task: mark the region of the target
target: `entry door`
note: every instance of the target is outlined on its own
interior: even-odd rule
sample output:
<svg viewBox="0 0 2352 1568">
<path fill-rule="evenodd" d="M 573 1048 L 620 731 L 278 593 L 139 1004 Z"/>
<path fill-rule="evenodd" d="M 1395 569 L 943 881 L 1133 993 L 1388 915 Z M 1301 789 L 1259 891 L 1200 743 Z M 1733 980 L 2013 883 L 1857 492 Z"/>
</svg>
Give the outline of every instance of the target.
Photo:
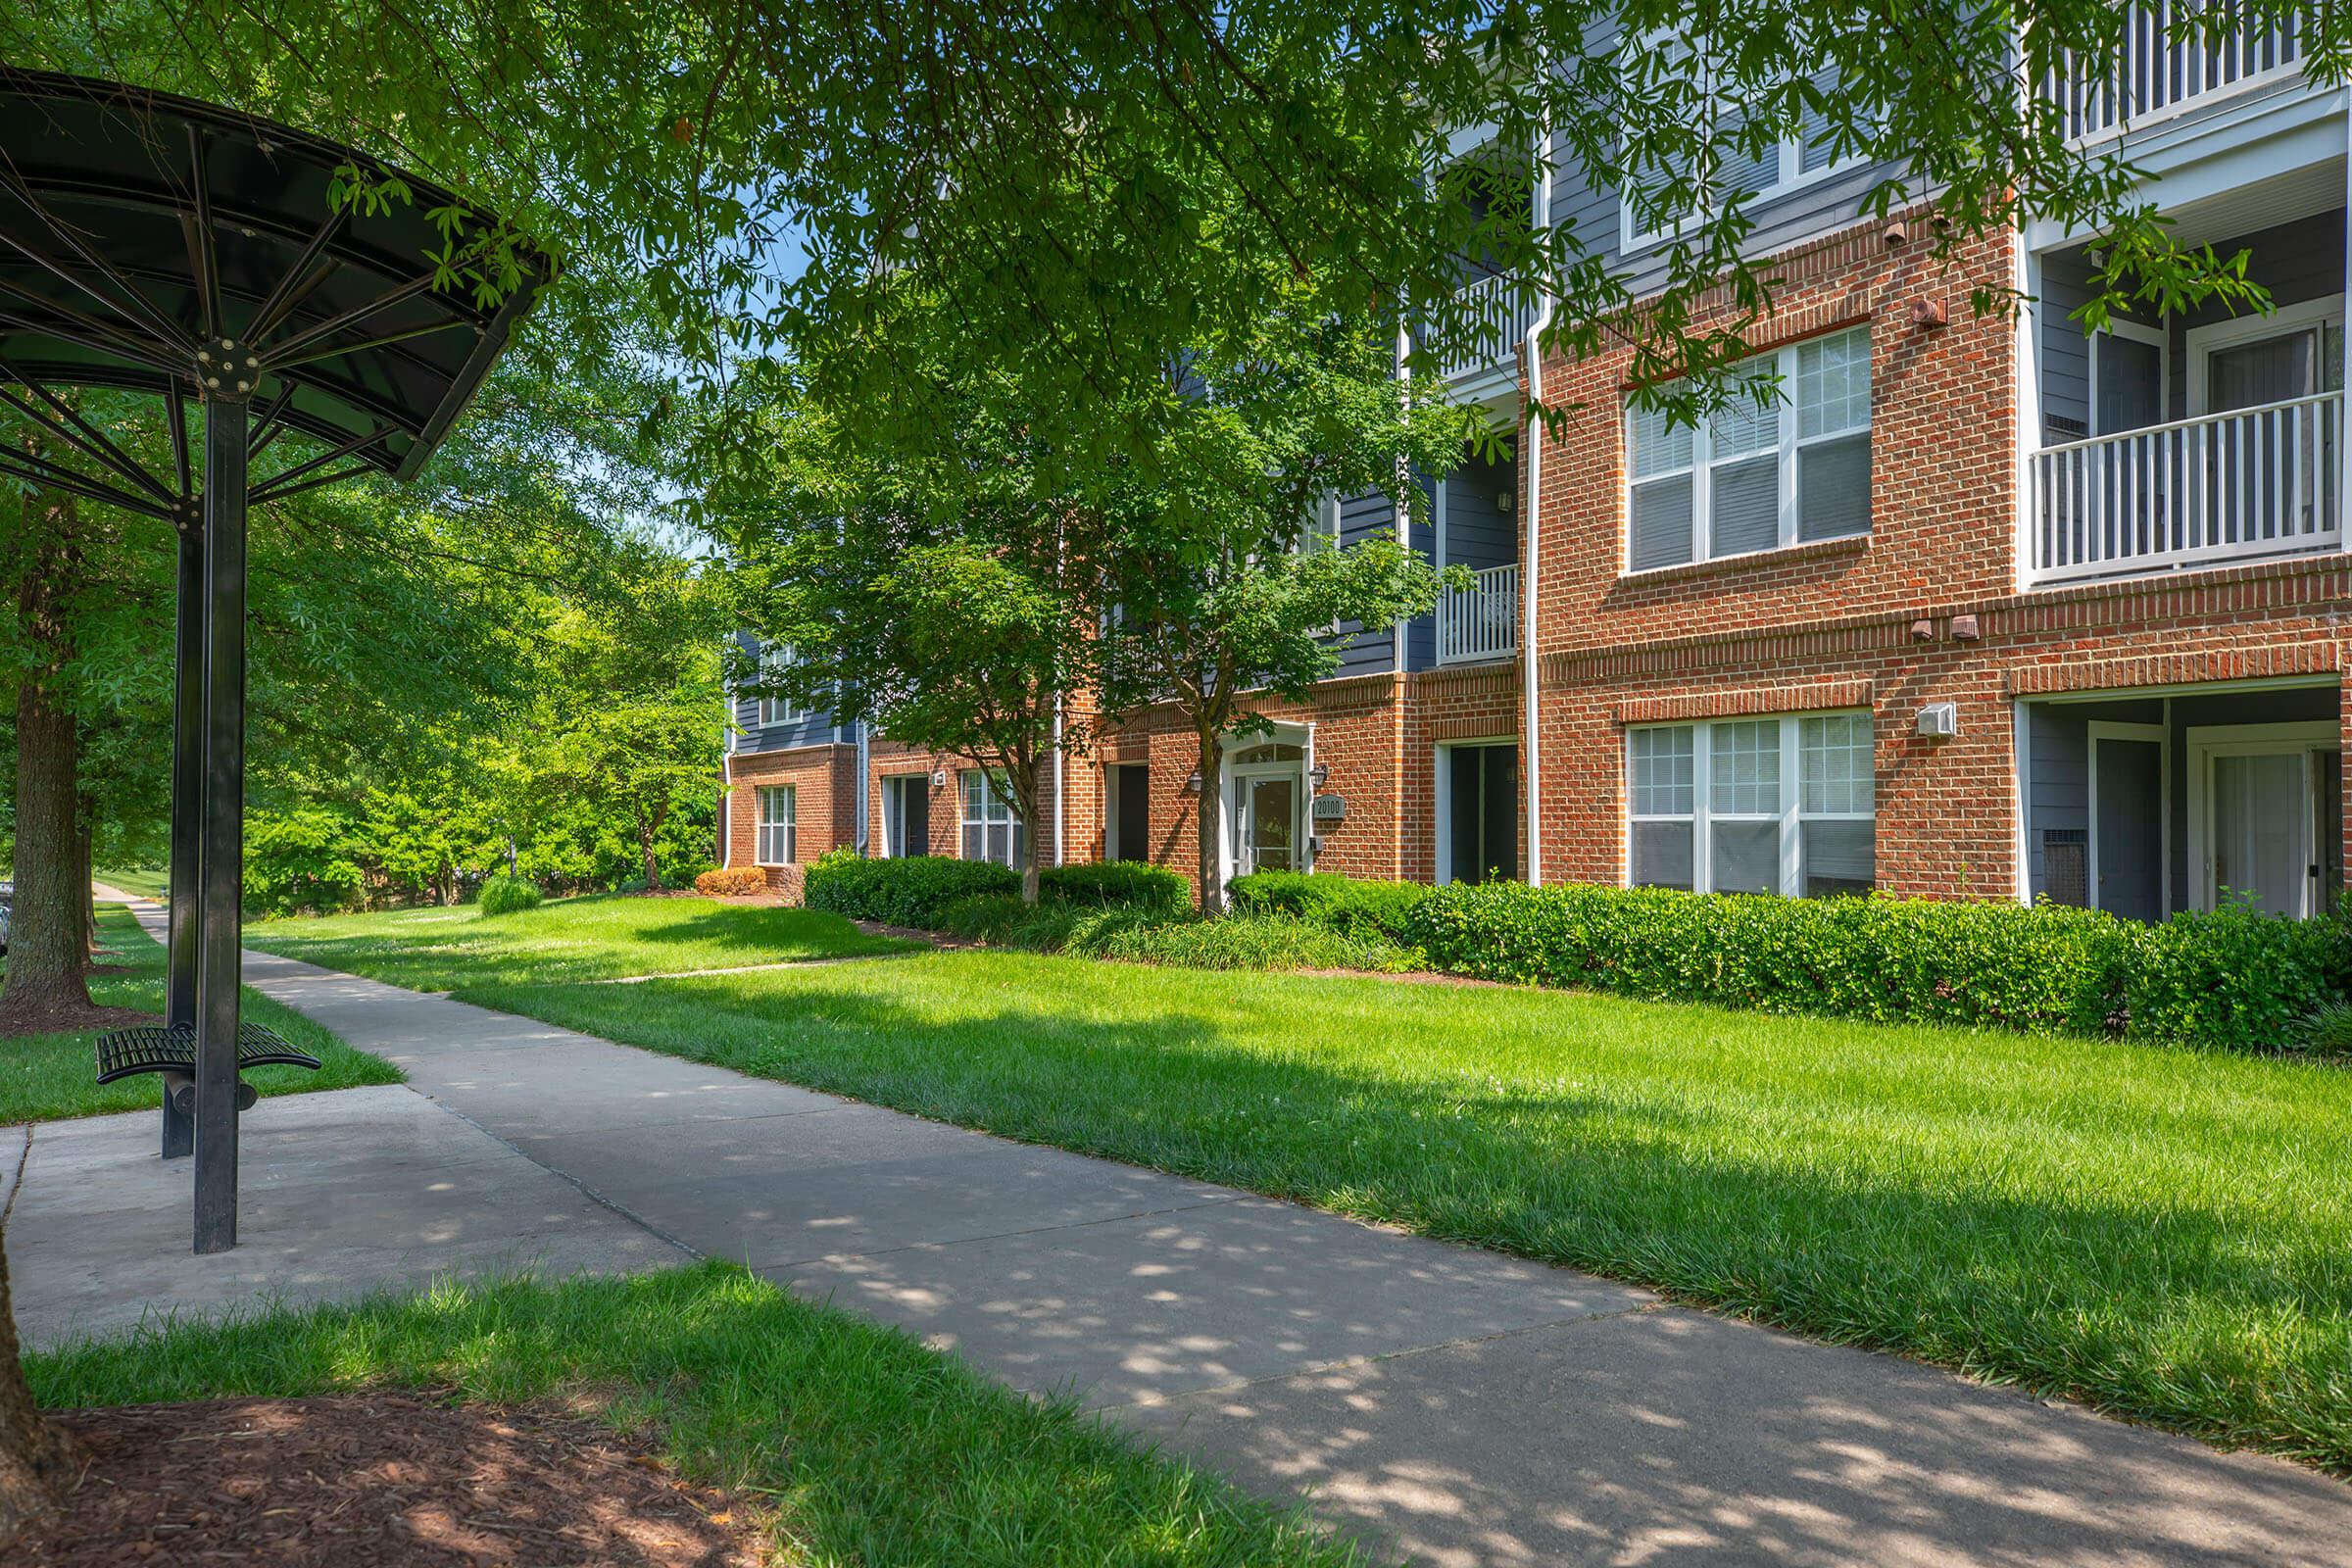
<svg viewBox="0 0 2352 1568">
<path fill-rule="evenodd" d="M 2316 870 L 2309 841 L 2315 814 L 2311 798 L 2311 755 L 2304 751 L 2214 755 L 2211 761 L 2210 879 L 2215 898 L 2249 895 L 2264 912 L 2301 916 L 2312 911 L 2311 886 Z"/>
<path fill-rule="evenodd" d="M 927 775 L 899 775 L 884 780 L 886 852 L 891 858 L 929 855 L 929 781 Z"/>
<path fill-rule="evenodd" d="M 1280 776 L 1247 777 L 1241 781 L 1243 797 L 1243 870 L 1301 870 L 1298 853 L 1298 780 L 1287 774 Z"/>
<path fill-rule="evenodd" d="M 2163 748 L 2161 728 L 2093 725 L 2090 733 L 2093 828 L 2093 906 L 2132 918 L 2153 922 L 2164 918 L 2163 837 Z"/>
<path fill-rule="evenodd" d="M 1492 879 L 1512 880 L 1517 876 L 1518 798 L 1516 784 L 1516 748 L 1510 745 L 1456 746 L 1446 747 L 1447 786 L 1447 861 L 1452 881 L 1475 883 Z"/>
<path fill-rule="evenodd" d="M 1111 854 L 1115 859 L 1141 861 L 1150 859 L 1149 813 L 1149 767 L 1142 764 L 1120 764 L 1113 769 Z"/>
</svg>

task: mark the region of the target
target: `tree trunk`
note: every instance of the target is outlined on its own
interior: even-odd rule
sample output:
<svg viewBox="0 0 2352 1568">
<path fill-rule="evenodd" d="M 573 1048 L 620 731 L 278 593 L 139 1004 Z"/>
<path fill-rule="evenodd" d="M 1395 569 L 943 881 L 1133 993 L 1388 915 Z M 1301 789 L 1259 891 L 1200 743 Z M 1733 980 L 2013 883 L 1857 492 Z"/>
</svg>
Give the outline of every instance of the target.
<svg viewBox="0 0 2352 1568">
<path fill-rule="evenodd" d="M 67 1480 L 78 1470 L 82 1457 L 77 1444 L 40 1413 L 24 1373 L 12 1309 L 5 1247 L 0 1245 L 0 1546 L 5 1546 L 32 1516 L 58 1504 Z M 0 1243 L 4 1243 L 6 1221 L 30 1145 L 29 1127 L 13 1162 L 7 1206 L 0 1206 Z"/>
<path fill-rule="evenodd" d="M 665 816 L 665 808 L 656 810 L 649 820 L 642 812 L 637 817 L 647 892 L 659 892 L 662 888 L 657 860 L 656 840 L 661 825 Z"/>
<path fill-rule="evenodd" d="M 1021 868 L 1021 897 L 1025 906 L 1036 906 L 1041 897 L 1040 863 L 1040 780 L 1038 767 L 1033 763 L 1018 770 L 1008 769 L 1008 780 L 1015 793 L 1014 807 L 1023 825 L 1023 862 Z"/>
<path fill-rule="evenodd" d="M 18 687 L 15 879 L 5 989 L 0 989 L 0 1033 L 9 1030 L 13 1019 L 39 1020 L 51 1031 L 65 1026 L 55 1017 L 59 1009 L 90 1008 L 84 930 L 87 895 L 76 816 L 77 735 L 74 718 L 57 707 L 37 672 L 23 676 Z M 26 623 L 33 625 L 39 590 L 27 586 Z"/>
<path fill-rule="evenodd" d="M 1220 849 L 1222 795 L 1218 777 L 1221 750 L 1215 729 L 1203 729 L 1200 734 L 1199 769 L 1201 782 L 1198 819 L 1200 908 L 1204 915 L 1222 914 L 1225 905 Z"/>
<path fill-rule="evenodd" d="M 94 963 L 100 946 L 96 917 L 96 902 L 93 889 L 94 867 L 94 850 L 98 806 L 94 797 L 82 795 L 77 797 L 78 848 L 80 901 L 80 924 L 83 930 L 85 957 Z"/>
</svg>

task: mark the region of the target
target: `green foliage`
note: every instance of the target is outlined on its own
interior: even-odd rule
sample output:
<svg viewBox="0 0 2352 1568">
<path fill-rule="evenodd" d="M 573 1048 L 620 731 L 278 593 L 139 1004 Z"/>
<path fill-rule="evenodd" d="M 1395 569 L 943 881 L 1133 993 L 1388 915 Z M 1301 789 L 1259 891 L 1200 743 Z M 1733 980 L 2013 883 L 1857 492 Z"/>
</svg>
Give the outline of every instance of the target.
<svg viewBox="0 0 2352 1568">
<path fill-rule="evenodd" d="M 285 812 L 250 812 L 244 834 L 243 901 L 245 907 L 259 913 L 283 915 L 302 910 L 329 912 L 356 905 L 364 891 L 366 877 L 358 858 L 361 852 L 343 815 L 324 809 L 308 808 Z"/>
<path fill-rule="evenodd" d="M 829 853 L 808 867 L 805 900 L 810 908 L 908 927 L 933 928 L 942 908 L 952 902 L 979 895 L 1017 893 L 1020 877 L 1010 869 L 992 862 L 963 860 L 942 857 L 863 858 L 846 848 Z"/>
<path fill-rule="evenodd" d="M 1442 969 L 1493 979 L 1886 1022 L 1933 1021 L 2014 1029 L 2052 1029 L 2261 1050 L 2287 1045 L 2295 1021 L 2328 996 L 2344 962 L 2345 931 L 2333 921 L 2287 921 L 2236 907 L 2149 927 L 2096 911 L 2058 906 L 1872 898 L 1802 900 L 1581 886 L 1533 888 L 1507 883 L 1442 888 L 1417 906 L 1405 933 Z"/>
<path fill-rule="evenodd" d="M 479 914 L 484 917 L 499 916 L 538 907 L 544 901 L 544 894 L 536 884 L 518 877 L 498 875 L 486 880 L 481 888 L 478 904 Z"/>
<path fill-rule="evenodd" d="M 1131 918 L 1073 929 L 1062 949 L 1069 954 L 1171 966 L 1220 970 L 1328 969 L 1404 972 L 1417 966 L 1417 956 L 1378 936 L 1356 936 L 1286 914 L 1232 914 L 1154 920 Z"/>
<path fill-rule="evenodd" d="M 1041 897 L 1067 904 L 1173 909 L 1189 902 L 1190 890 L 1184 878 L 1176 872 L 1139 860 L 1072 863 L 1041 871 Z"/>
<path fill-rule="evenodd" d="M 1351 935 L 1384 938 L 1394 943 L 1403 943 L 1409 914 L 1433 890 L 1422 884 L 1354 879 L 1338 873 L 1270 871 L 1237 876 L 1228 889 L 1237 911 L 1283 913 Z"/>
</svg>

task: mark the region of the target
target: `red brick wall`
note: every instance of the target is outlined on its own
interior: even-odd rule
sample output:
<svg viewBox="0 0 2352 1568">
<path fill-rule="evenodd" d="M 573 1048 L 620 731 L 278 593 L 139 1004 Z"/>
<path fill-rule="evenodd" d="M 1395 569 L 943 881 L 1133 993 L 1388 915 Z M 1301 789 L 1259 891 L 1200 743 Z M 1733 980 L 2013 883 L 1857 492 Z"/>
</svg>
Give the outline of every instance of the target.
<svg viewBox="0 0 2352 1568">
<path fill-rule="evenodd" d="M 829 744 L 768 753 L 738 753 L 729 759 L 730 789 L 724 808 L 727 812 L 726 864 L 745 867 L 757 863 L 758 786 L 790 784 L 796 788 L 796 863 L 807 864 L 837 847 L 855 843 L 856 747 Z"/>
<path fill-rule="evenodd" d="M 906 775 L 934 778 L 944 774 L 944 781 L 929 787 L 930 854 L 952 858 L 960 857 L 961 799 L 959 773 L 975 765 L 966 759 L 951 754 L 917 749 L 886 739 L 876 739 L 868 746 L 868 779 L 870 806 L 869 840 L 873 854 L 882 848 L 884 798 L 883 778 Z M 1040 866 L 1053 865 L 1055 779 L 1050 767 L 1041 787 L 1040 821 L 1037 828 Z M 1074 779 L 1080 764 L 1073 760 L 1066 764 Z"/>
</svg>

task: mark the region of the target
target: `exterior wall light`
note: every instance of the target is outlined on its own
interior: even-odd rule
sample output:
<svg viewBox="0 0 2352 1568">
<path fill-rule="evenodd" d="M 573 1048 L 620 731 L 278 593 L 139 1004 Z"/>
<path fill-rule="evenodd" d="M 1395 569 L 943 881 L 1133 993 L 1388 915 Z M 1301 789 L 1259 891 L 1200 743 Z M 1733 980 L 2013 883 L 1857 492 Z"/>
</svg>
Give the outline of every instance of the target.
<svg viewBox="0 0 2352 1568">
<path fill-rule="evenodd" d="M 1186 793 L 1199 796 L 1202 790 L 1202 775 L 1197 768 L 1189 776 L 1185 785 Z"/>
<path fill-rule="evenodd" d="M 1319 762 L 1308 771 L 1307 777 L 1311 786 L 1319 790 L 1329 782 L 1330 770 L 1327 764 Z"/>
</svg>

